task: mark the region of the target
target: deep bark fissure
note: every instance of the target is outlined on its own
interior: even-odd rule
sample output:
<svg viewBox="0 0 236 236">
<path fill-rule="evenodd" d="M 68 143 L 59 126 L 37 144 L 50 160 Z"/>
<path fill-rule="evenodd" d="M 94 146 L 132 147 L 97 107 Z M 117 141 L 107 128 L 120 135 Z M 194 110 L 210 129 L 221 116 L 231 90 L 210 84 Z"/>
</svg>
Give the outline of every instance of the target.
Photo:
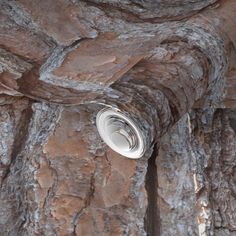
<svg viewBox="0 0 236 236">
<path fill-rule="evenodd" d="M 83 214 L 84 210 L 90 206 L 92 199 L 94 195 L 95 189 L 95 176 L 94 176 L 95 174 L 94 173 L 91 177 L 90 181 L 90 185 L 89 192 L 88 192 L 86 197 L 84 206 L 76 213 L 73 219 L 73 235 L 76 236 L 77 236 L 76 229 L 77 225 L 78 227 L 78 222 L 81 215 Z"/>
<path fill-rule="evenodd" d="M 148 161 L 148 165 L 147 170 L 145 181 L 145 188 L 146 188 L 148 204 L 144 221 L 144 225 L 147 236 L 160 236 L 160 215 L 158 205 L 158 194 L 157 190 L 158 184 L 158 178 L 157 173 L 156 158 L 158 154 L 158 149 L 157 144 L 155 144 L 152 155 L 151 156 Z"/>
</svg>

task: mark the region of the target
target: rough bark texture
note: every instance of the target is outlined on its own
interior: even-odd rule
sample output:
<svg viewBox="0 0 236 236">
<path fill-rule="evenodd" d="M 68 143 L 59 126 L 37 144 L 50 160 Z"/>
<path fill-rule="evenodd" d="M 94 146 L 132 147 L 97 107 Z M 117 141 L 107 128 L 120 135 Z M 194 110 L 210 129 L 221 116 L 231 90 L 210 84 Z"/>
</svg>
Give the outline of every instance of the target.
<svg viewBox="0 0 236 236">
<path fill-rule="evenodd" d="M 49 0 L 0 0 L 0 210 L 0 236 L 91 236 L 95 235 L 108 236 L 124 235 L 139 236 L 180 236 L 197 235 L 236 236 L 236 110 L 227 108 L 235 108 L 236 42 L 235 0 L 146 0 L 142 1 L 132 0 L 61 0 L 57 1 Z M 144 157 L 134 161 L 118 155 L 105 146 L 95 128 L 95 116 L 104 104 L 119 108 L 138 123 L 146 136 L 147 150 Z"/>
<path fill-rule="evenodd" d="M 161 235 L 236 235 L 236 229 L 235 225 L 236 219 L 235 199 L 236 201 L 235 190 L 236 185 L 235 172 L 236 161 L 235 152 L 235 110 L 219 109 L 215 111 L 211 110 L 206 111 L 198 110 L 192 112 L 181 120 L 173 130 L 171 134 L 166 135 L 162 140 L 156 162 L 157 167 L 158 191 L 157 201 L 160 207 L 161 231 Z"/>
</svg>

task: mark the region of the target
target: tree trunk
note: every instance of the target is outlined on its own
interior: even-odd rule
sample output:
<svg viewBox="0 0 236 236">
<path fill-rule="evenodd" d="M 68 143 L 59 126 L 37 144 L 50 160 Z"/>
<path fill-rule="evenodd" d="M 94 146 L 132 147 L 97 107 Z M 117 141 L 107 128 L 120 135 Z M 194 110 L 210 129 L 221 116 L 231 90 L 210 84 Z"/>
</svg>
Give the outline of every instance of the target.
<svg viewBox="0 0 236 236">
<path fill-rule="evenodd" d="M 171 134 L 166 135 L 159 150 L 156 162 L 157 167 L 158 189 L 158 193 L 157 200 L 160 206 L 161 231 L 161 235 L 236 235 L 235 226 L 236 219 L 235 208 L 235 168 L 236 164 L 235 149 L 235 111 L 228 109 L 217 109 L 208 111 L 196 110 L 187 115 L 180 121 Z"/>
<path fill-rule="evenodd" d="M 236 109 L 235 93 L 236 69 L 236 23 L 235 18 L 236 0 L 170 0 L 148 1 L 126 0 L 37 1 L 29 0 L 8 1 L 0 0 L 0 194 L 0 236 L 138 236 L 188 236 L 197 235 L 236 236 Z M 120 109 L 140 123 L 146 138 L 147 150 L 142 158 L 134 160 L 126 158 L 109 149 L 101 139 L 95 125 L 96 115 L 104 104 Z"/>
</svg>

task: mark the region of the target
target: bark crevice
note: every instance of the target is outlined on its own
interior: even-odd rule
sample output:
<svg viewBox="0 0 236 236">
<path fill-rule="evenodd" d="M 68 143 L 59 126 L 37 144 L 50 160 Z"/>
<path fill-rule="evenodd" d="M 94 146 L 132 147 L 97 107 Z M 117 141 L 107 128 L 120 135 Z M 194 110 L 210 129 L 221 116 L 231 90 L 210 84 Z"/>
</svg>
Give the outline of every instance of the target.
<svg viewBox="0 0 236 236">
<path fill-rule="evenodd" d="M 158 185 L 157 169 L 156 162 L 156 158 L 158 154 L 158 148 L 156 144 L 153 149 L 153 152 L 151 156 L 148 161 L 148 165 L 147 170 L 145 181 L 145 186 L 147 194 L 147 198 L 148 202 L 146 213 L 144 221 L 144 225 L 147 236 L 160 236 L 160 226 L 161 226 L 159 209 L 158 204 L 158 191 L 157 193 Z"/>
</svg>

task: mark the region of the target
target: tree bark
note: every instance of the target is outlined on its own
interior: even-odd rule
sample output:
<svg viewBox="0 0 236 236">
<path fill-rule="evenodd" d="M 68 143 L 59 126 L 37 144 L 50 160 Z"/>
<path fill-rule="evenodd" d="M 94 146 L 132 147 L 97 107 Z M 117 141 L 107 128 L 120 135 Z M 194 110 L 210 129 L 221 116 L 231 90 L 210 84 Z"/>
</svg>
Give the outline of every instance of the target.
<svg viewBox="0 0 236 236">
<path fill-rule="evenodd" d="M 228 109 L 219 109 L 206 111 L 196 110 L 185 116 L 178 124 L 171 134 L 165 136 L 159 151 L 156 163 L 159 183 L 158 184 L 158 200 L 160 207 L 160 214 L 162 235 L 236 235 L 235 226 L 235 167 L 236 163 L 235 150 L 235 126 L 234 128 L 235 111 Z"/>
<path fill-rule="evenodd" d="M 147 1 L 125 0 L 39 1 L 27 0 L 9 1 L 1 0 L 0 5 L 0 191 L 0 236 L 92 236 L 96 235 L 107 236 L 160 236 L 175 236 L 201 235 L 232 236 L 236 235 L 236 115 L 235 107 L 236 55 L 236 35 L 235 20 L 236 4 L 234 0 L 171 0 Z M 134 161 L 123 157 L 109 149 L 100 139 L 95 126 L 96 115 L 104 103 L 121 109 L 141 124 L 149 148 L 143 157 Z"/>
</svg>

